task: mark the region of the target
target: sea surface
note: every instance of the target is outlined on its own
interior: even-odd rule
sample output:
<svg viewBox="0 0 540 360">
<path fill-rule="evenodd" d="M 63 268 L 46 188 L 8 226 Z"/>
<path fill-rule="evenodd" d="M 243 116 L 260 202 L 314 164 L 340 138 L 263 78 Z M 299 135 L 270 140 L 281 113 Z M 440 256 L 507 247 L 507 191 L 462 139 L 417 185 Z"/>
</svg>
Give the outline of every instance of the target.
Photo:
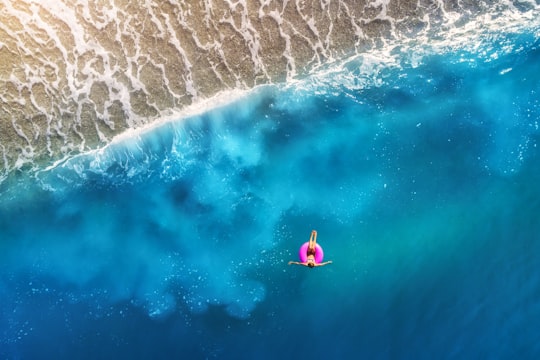
<svg viewBox="0 0 540 360">
<path fill-rule="evenodd" d="M 161 118 L 142 127 L 128 129 L 105 144 L 49 162 L 35 160 L 31 168 L 11 169 L 0 184 L 0 359 L 10 359 L 336 359 L 538 359 L 540 355 L 540 31 L 538 5 L 494 17 L 485 16 L 426 40 L 394 40 L 373 50 L 329 62 L 306 76 L 242 89 L 230 89 L 186 109 L 178 115 Z M 314 229 L 318 231 L 318 241 L 332 264 L 313 269 L 289 264 Z"/>
</svg>

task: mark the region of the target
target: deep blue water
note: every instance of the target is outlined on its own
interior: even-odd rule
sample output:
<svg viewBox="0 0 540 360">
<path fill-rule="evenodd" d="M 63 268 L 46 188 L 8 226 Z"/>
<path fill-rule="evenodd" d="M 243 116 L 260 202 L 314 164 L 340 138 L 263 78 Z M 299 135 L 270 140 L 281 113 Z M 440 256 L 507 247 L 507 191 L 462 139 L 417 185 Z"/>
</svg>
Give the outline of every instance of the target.
<svg viewBox="0 0 540 360">
<path fill-rule="evenodd" d="M 353 60 L 338 73 L 352 81 L 345 84 L 331 76 L 283 86 L 260 87 L 228 105 L 154 128 L 30 177 L 22 174 L 17 185 L 0 184 L 0 357 L 8 359 L 59 358 L 171 358 L 290 359 L 308 355 L 312 358 L 421 359 L 534 359 L 540 357 L 540 235 L 540 129 L 540 47 L 532 33 L 504 36 L 505 52 L 497 50 L 498 40 L 486 53 L 449 50 L 424 57 L 417 67 L 402 53 L 400 66 L 382 66 L 373 77 L 381 81 L 350 87 L 365 80 L 356 70 L 369 59 Z M 318 239 L 332 265 L 315 269 L 287 265 L 313 229 L 318 230 Z"/>
</svg>

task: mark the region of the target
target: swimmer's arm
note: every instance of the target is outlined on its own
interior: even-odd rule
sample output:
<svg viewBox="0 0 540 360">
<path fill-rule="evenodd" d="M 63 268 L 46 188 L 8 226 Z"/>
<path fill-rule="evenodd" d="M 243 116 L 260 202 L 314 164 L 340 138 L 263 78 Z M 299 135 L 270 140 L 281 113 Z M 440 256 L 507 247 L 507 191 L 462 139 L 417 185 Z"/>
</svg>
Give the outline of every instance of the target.
<svg viewBox="0 0 540 360">
<path fill-rule="evenodd" d="M 293 261 L 289 261 L 288 264 L 289 265 L 293 264 L 297 265 L 301 265 L 306 266 L 308 265 L 305 263 Z"/>
<path fill-rule="evenodd" d="M 332 261 L 328 261 L 314 265 L 317 266 L 324 266 L 332 263 Z"/>
</svg>

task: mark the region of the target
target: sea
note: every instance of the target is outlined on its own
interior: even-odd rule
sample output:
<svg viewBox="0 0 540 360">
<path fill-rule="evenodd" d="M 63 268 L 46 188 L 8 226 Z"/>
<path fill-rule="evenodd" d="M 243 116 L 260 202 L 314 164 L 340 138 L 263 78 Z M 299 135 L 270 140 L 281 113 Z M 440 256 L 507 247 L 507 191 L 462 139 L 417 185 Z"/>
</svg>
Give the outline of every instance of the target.
<svg viewBox="0 0 540 360">
<path fill-rule="evenodd" d="M 16 125 L 15 103 L 2 92 L 3 131 L 12 124 L 26 145 L 8 145 L 6 133 L 0 137 L 4 168 L 0 176 L 0 359 L 471 359 L 536 359 L 540 358 L 540 2 L 536 1 L 491 1 L 475 12 L 433 1 L 418 2 L 445 11 L 441 20 L 409 36 L 389 35 L 368 48 L 318 59 L 302 74 L 298 62 L 279 80 L 269 75 L 264 83 L 237 82 L 189 101 L 161 105 L 147 99 L 155 113 L 136 112 L 118 133 L 106 133 L 102 126 L 113 116 L 100 119 L 86 132 L 83 119 L 74 115 L 82 139 L 49 121 L 49 128 L 66 134 L 61 147 L 30 134 L 44 124 L 28 113 L 34 126 Z M 290 265 L 314 229 L 328 265 L 314 268 Z M 34 2 L 2 1 L 1 14 L 25 12 L 36 29 L 50 16 Z M 36 110 L 65 120 L 70 108 L 67 98 L 50 108 L 29 94 Z M 95 15 L 93 2 L 77 1 L 81 16 L 65 23 L 71 27 Z M 49 84 L 83 84 L 92 78 L 90 69 L 81 66 L 78 80 L 51 80 Z M 371 7 L 384 22 L 393 1 L 373 1 Z M 270 6 L 274 1 L 227 1 L 230 7 Z M 102 110 L 124 100 L 113 84 L 106 93 L 112 98 Z M 5 24 L 0 26 L 0 51 L 10 48 Z M 352 2 L 319 1 L 321 9 L 339 3 L 352 13 Z M 119 17 L 122 0 L 103 5 Z M 27 79 L 36 77 L 31 64 L 25 67 Z M 301 1 L 280 3 L 300 8 Z M 35 39 L 47 48 L 43 33 Z M 100 139 L 90 142 L 90 130 Z"/>
</svg>

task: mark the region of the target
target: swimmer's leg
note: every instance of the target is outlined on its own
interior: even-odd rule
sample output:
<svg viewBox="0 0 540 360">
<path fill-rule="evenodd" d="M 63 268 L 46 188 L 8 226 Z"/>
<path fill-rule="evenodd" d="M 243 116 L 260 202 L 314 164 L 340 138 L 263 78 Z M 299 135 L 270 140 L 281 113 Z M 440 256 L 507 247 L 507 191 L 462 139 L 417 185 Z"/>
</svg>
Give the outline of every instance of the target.
<svg viewBox="0 0 540 360">
<path fill-rule="evenodd" d="M 309 241 L 309 245 L 308 248 L 314 249 L 316 245 L 317 232 L 314 230 L 313 230 L 310 237 Z"/>
</svg>

